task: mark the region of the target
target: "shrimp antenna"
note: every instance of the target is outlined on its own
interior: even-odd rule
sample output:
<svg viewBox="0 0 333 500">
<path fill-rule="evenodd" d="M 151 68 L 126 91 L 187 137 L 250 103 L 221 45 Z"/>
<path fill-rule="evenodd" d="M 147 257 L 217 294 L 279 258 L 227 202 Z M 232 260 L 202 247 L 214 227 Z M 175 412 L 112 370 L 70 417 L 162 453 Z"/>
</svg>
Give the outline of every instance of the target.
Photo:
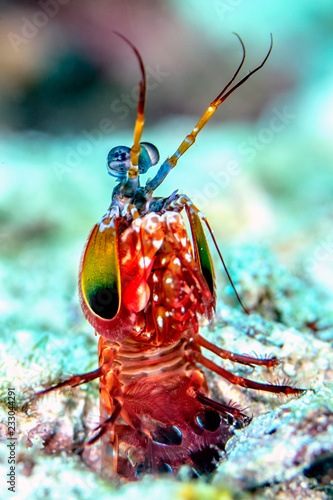
<svg viewBox="0 0 333 500">
<path fill-rule="evenodd" d="M 166 159 L 159 169 L 155 177 L 146 183 L 146 190 L 149 192 L 154 191 L 163 181 L 168 174 L 176 165 L 179 159 L 194 143 L 198 134 L 206 124 L 217 109 L 219 105 L 223 103 L 234 91 L 242 85 L 254 74 L 264 66 L 272 50 L 273 44 L 273 38 L 271 33 L 271 41 L 269 50 L 262 63 L 252 70 L 237 83 L 228 90 L 234 81 L 242 67 L 245 60 L 246 53 L 244 44 L 239 35 L 235 33 L 241 44 L 243 53 L 242 59 L 236 71 L 231 79 L 228 83 L 208 107 L 192 131 L 184 140 L 174 154 L 170 157 Z"/>
<path fill-rule="evenodd" d="M 249 315 L 249 312 L 245 307 L 239 295 L 231 277 L 223 257 L 221 252 L 218 246 L 212 229 L 207 219 L 205 218 L 204 217 L 204 221 L 212 238 L 214 244 L 217 251 L 222 264 L 231 286 L 235 294 L 240 305 L 245 313 L 245 314 Z"/>
<path fill-rule="evenodd" d="M 141 74 L 141 79 L 139 83 L 139 97 L 138 104 L 137 117 L 134 130 L 134 140 L 133 145 L 130 152 L 131 156 L 131 166 L 127 174 L 127 178 L 133 179 L 138 177 L 138 167 L 140 151 L 140 142 L 143 129 L 144 125 L 144 114 L 146 95 L 146 75 L 144 66 L 142 58 L 138 50 L 132 42 L 119 32 L 114 31 L 114 33 L 125 41 L 131 48 L 134 52 L 138 60 L 140 68 Z"/>
</svg>

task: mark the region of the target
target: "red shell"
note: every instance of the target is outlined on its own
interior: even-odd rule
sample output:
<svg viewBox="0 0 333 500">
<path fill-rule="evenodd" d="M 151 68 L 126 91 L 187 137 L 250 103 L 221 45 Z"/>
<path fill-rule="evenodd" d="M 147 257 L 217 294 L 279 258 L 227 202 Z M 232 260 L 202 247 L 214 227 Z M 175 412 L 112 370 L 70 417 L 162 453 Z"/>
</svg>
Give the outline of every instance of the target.
<svg viewBox="0 0 333 500">
<path fill-rule="evenodd" d="M 140 342 L 148 342 L 153 345 L 160 345 L 174 342 L 188 330 L 198 332 L 198 314 L 210 317 L 215 301 L 193 255 L 192 247 L 181 214 L 169 211 L 161 215 L 150 213 L 134 220 L 128 226 L 124 220 L 119 226 L 119 235 L 112 228 L 100 230 L 101 224 L 95 226 L 88 240 L 81 263 L 79 278 L 79 289 L 81 305 L 86 317 L 100 335 L 110 340 L 121 340 L 129 336 Z M 90 270 L 86 270 L 86 262 L 92 253 L 95 262 L 109 259 L 105 248 L 108 244 L 116 247 L 119 257 L 118 268 L 113 271 L 120 273 L 120 286 L 117 292 L 119 297 L 119 306 L 115 315 L 111 318 L 106 318 L 92 310 L 84 290 L 84 283 L 92 279 Z"/>
</svg>

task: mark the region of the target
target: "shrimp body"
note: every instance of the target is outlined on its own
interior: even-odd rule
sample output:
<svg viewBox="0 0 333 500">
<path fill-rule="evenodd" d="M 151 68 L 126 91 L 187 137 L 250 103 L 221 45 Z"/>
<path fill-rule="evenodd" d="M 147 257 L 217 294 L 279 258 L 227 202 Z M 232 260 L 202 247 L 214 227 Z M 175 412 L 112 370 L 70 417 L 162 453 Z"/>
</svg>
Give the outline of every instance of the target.
<svg viewBox="0 0 333 500">
<path fill-rule="evenodd" d="M 208 231 L 244 313 L 248 314 L 236 291 L 208 221 L 187 196 L 176 192 L 166 197 L 154 197 L 154 191 L 176 165 L 181 156 L 193 145 L 199 133 L 219 106 L 238 88 L 264 65 L 272 49 L 272 44 L 262 63 L 235 84 L 235 80 L 245 60 L 245 47 L 240 38 L 243 54 L 241 62 L 230 81 L 210 104 L 192 131 L 185 138 L 174 153 L 163 162 L 154 177 L 141 186 L 139 176 L 159 162 L 159 152 L 153 144 L 141 141 L 144 119 L 146 80 L 144 66 L 139 52 L 131 42 L 120 35 L 133 50 L 140 64 L 141 76 L 137 118 L 135 126 L 133 147 L 117 146 L 111 149 L 107 158 L 108 173 L 117 179 L 108 211 L 91 232 L 82 256 L 79 275 L 79 290 L 81 306 L 84 314 L 99 336 L 99 369 L 74 377 L 42 392 L 48 392 L 64 386 L 75 386 L 99 378 L 101 419 L 97 432 L 87 444 L 102 440 L 102 462 L 104 475 L 133 480 L 148 472 L 168 471 L 177 472 L 181 465 L 188 464 L 197 474 L 212 471 L 235 426 L 242 427 L 250 419 L 235 406 L 211 400 L 202 366 L 241 387 L 288 395 L 304 392 L 288 385 L 274 385 L 257 382 L 235 375 L 203 355 L 203 348 L 222 358 L 246 365 L 273 367 L 279 362 L 276 358 L 257 358 L 230 352 L 211 343 L 200 335 L 200 326 L 214 321 L 216 297 L 214 267 L 204 229 Z M 190 230 L 190 236 L 183 221 L 187 218 Z"/>
</svg>

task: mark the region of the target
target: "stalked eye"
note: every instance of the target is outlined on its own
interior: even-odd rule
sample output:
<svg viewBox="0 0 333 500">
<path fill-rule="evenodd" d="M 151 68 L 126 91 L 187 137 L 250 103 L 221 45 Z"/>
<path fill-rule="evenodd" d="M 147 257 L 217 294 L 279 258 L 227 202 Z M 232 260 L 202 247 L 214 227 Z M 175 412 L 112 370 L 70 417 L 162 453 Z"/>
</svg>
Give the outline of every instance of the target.
<svg viewBox="0 0 333 500">
<path fill-rule="evenodd" d="M 119 180 L 126 177 L 129 170 L 131 166 L 130 148 L 125 146 L 118 146 L 111 149 L 108 154 L 107 161 L 107 165 L 108 173 L 112 176 L 117 177 Z"/>
<path fill-rule="evenodd" d="M 216 431 L 219 427 L 221 423 L 221 418 L 220 414 L 215 411 L 211 410 L 207 410 L 197 415 L 196 420 L 200 427 L 209 431 L 212 432 Z"/>
<path fill-rule="evenodd" d="M 157 164 L 159 160 L 159 151 L 154 145 L 150 143 L 142 142 L 140 144 L 139 167 L 139 173 L 146 173 L 149 168 Z"/>
<path fill-rule="evenodd" d="M 107 161 L 107 167 L 109 175 L 116 177 L 118 181 L 126 177 L 131 165 L 131 148 L 124 146 L 118 146 L 111 149 L 108 154 Z M 157 148 L 153 144 L 144 142 L 140 144 L 139 167 L 139 174 L 146 173 L 149 168 L 157 164 L 159 160 L 159 153 Z"/>
</svg>

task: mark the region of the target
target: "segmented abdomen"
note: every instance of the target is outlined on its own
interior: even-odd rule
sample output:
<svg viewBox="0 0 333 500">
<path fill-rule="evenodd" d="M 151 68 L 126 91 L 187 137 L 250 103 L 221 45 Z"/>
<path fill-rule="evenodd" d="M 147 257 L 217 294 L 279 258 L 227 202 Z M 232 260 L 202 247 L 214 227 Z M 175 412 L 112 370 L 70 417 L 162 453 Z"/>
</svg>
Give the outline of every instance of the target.
<svg viewBox="0 0 333 500">
<path fill-rule="evenodd" d="M 104 473 L 110 474 L 110 470 L 127 479 L 134 479 L 138 477 L 141 470 L 169 470 L 176 471 L 183 464 L 188 463 L 199 472 L 210 470 L 213 461 L 218 458 L 219 454 L 232 434 L 227 416 L 222 417 L 220 413 L 206 407 L 194 398 L 196 391 L 207 395 L 207 384 L 203 374 L 190 359 L 192 348 L 187 340 L 181 339 L 174 344 L 162 347 L 153 347 L 130 340 L 121 344 L 108 341 L 100 337 L 100 364 L 104 363 L 110 351 L 116 352 L 111 371 L 100 379 L 101 397 L 101 414 L 104 421 L 116 410 L 113 403 L 114 387 L 114 374 L 120 382 L 124 410 L 116 422 L 112 433 L 103 438 Z"/>
<path fill-rule="evenodd" d="M 209 317 L 214 305 L 214 299 L 194 257 L 191 244 L 181 216 L 178 212 L 167 212 L 162 215 L 152 213 L 135 220 L 122 233 L 119 240 L 119 252 L 122 278 L 123 304 L 134 316 L 132 331 L 125 339 L 113 341 L 100 337 L 100 366 L 109 363 L 109 370 L 100 379 L 102 417 L 107 419 L 115 410 L 115 384 L 119 383 L 119 397 L 122 401 L 122 410 L 110 436 L 104 439 L 104 460 L 108 469 L 111 465 L 123 477 L 134 478 L 141 469 L 164 468 L 175 470 L 182 464 L 189 463 L 195 468 L 205 470 L 230 438 L 231 433 L 229 424 L 219 413 L 206 407 L 195 398 L 195 391 L 208 395 L 205 377 L 193 360 L 193 336 L 198 332 L 200 316 Z M 113 458 L 105 451 L 112 442 Z"/>
</svg>

